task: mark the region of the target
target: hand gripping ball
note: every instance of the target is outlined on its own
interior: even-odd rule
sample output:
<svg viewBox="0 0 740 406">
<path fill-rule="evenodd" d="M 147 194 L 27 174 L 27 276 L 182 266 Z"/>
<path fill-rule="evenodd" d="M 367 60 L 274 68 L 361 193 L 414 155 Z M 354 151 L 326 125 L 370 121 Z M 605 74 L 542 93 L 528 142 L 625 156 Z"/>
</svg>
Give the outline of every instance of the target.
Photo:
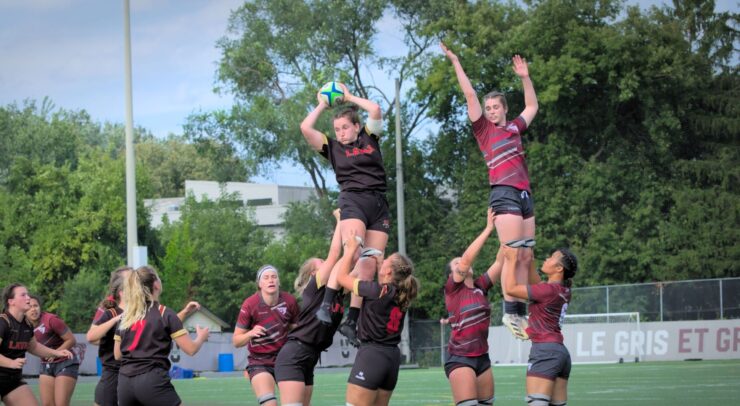
<svg viewBox="0 0 740 406">
<path fill-rule="evenodd" d="M 331 108 L 343 100 L 344 93 L 341 88 L 337 82 L 332 81 L 327 83 L 321 87 L 320 92 L 320 96 Z"/>
</svg>

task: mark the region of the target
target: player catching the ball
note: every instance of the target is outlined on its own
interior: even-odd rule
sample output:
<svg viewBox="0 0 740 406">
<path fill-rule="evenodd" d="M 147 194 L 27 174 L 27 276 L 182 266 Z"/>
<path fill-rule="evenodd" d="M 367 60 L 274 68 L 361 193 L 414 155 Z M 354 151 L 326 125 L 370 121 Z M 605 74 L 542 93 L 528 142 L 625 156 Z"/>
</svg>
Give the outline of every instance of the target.
<svg viewBox="0 0 740 406">
<path fill-rule="evenodd" d="M 520 77 L 524 93 L 525 109 L 512 121 L 507 121 L 508 106 L 504 94 L 499 92 L 492 92 L 485 95 L 483 109 L 472 85 L 455 54 L 440 42 L 441 48 L 453 65 L 459 83 L 467 102 L 468 116 L 472 123 L 473 132 L 488 168 L 490 186 L 489 205 L 496 214 L 496 229 L 501 242 L 513 247 L 522 247 L 515 276 L 518 283 L 526 283 L 530 265 L 532 264 L 535 230 L 534 204 L 532 199 L 528 171 L 521 139 L 521 134 L 528 128 L 538 111 L 537 97 L 530 77 L 526 60 L 517 55 L 513 56 L 513 69 L 516 75 Z M 526 304 L 504 293 L 505 313 L 502 321 L 518 339 L 528 339 L 526 332 Z"/>
<path fill-rule="evenodd" d="M 318 104 L 302 122 L 300 128 L 309 145 L 329 161 L 333 168 L 340 188 L 338 203 L 341 213 L 340 225 L 342 240 L 346 242 L 351 231 L 363 241 L 365 246 L 383 252 L 387 244 L 390 225 L 389 208 L 385 193 L 387 188 L 386 176 L 378 138 L 382 131 L 382 113 L 379 105 L 369 100 L 351 94 L 344 84 L 338 83 L 343 93 L 343 101 L 350 105 L 342 108 L 334 114 L 333 125 L 336 138 L 331 138 L 314 128 L 316 121 L 335 99 L 329 99 L 321 92 L 317 93 Z M 340 328 L 340 332 L 349 338 L 353 344 L 359 345 L 356 338 L 356 326 L 362 299 L 353 294 L 347 320 Z M 316 317 L 327 323 L 331 322 L 328 310 L 337 292 L 333 289 L 327 289 L 322 306 Z M 363 280 L 372 280 L 375 271 L 374 267 L 360 267 L 357 277 Z M 356 106 L 368 112 L 368 118 L 366 124 L 362 126 Z"/>
</svg>

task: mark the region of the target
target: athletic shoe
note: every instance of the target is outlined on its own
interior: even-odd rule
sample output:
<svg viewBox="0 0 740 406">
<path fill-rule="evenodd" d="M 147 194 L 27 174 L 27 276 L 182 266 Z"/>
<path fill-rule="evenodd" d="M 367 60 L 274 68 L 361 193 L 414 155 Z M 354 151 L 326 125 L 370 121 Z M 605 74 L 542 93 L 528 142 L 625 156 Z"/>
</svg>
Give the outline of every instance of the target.
<svg viewBox="0 0 740 406">
<path fill-rule="evenodd" d="M 350 344 L 356 347 L 359 347 L 360 343 L 357 337 L 357 333 L 356 331 L 357 327 L 357 323 L 352 320 L 348 319 L 341 324 L 338 330 L 343 335 L 347 338 Z"/>
<path fill-rule="evenodd" d="M 331 304 L 329 303 L 322 302 L 319 308 L 315 314 L 318 320 L 323 324 L 328 325 L 332 325 L 331 310 Z"/>
<path fill-rule="evenodd" d="M 525 330 L 528 325 L 528 322 L 525 317 L 519 316 L 515 314 L 505 314 L 502 319 L 502 323 L 506 326 L 515 338 L 522 340 L 528 340 L 529 337 Z"/>
</svg>

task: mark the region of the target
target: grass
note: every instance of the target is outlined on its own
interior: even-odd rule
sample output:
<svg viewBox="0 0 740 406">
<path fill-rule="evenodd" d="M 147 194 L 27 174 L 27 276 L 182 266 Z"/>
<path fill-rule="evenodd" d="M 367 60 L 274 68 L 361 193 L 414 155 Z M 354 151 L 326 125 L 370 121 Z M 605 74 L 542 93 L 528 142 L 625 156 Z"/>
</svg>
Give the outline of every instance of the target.
<svg viewBox="0 0 740 406">
<path fill-rule="evenodd" d="M 570 381 L 568 406 L 605 405 L 624 406 L 655 405 L 733 404 L 740 397 L 740 360 L 689 361 L 586 365 L 574 365 Z M 257 404 L 245 378 L 231 376 L 172 381 L 185 405 L 236 405 Z M 391 400 L 391 405 L 453 405 L 448 382 L 441 368 L 401 370 L 398 384 Z M 497 406 L 523 405 L 525 367 L 496 366 L 494 370 Z M 312 405 L 345 405 L 344 396 L 348 369 L 339 371 L 323 370 L 317 374 Z M 83 378 L 78 384 L 71 405 L 92 405 L 96 379 Z M 34 379 L 30 384 L 37 393 L 37 383 Z"/>
</svg>

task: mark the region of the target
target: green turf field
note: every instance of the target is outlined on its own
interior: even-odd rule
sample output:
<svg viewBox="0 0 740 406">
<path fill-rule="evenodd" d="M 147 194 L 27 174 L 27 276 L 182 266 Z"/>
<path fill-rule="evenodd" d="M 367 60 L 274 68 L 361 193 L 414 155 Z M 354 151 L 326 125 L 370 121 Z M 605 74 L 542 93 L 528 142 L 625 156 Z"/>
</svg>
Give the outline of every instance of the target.
<svg viewBox="0 0 740 406">
<path fill-rule="evenodd" d="M 652 405 L 663 405 L 734 404 L 740 397 L 740 360 L 721 361 L 656 362 L 596 365 L 574 365 L 570 381 L 568 406 L 605 405 L 623 406 Z M 239 377 L 217 377 L 174 381 L 176 388 L 185 405 L 251 405 L 257 404 L 246 380 Z M 405 369 L 400 372 L 399 382 L 391 400 L 391 405 L 453 405 L 447 380 L 441 368 L 425 369 Z M 524 405 L 524 367 L 494 367 L 497 406 Z M 316 374 L 316 384 L 312 404 L 316 406 L 329 405 L 344 405 L 344 395 L 347 370 L 340 372 L 321 372 Z M 92 405 L 95 382 L 86 378 L 77 385 L 72 405 Z M 35 380 L 32 386 L 36 389 Z"/>
</svg>

